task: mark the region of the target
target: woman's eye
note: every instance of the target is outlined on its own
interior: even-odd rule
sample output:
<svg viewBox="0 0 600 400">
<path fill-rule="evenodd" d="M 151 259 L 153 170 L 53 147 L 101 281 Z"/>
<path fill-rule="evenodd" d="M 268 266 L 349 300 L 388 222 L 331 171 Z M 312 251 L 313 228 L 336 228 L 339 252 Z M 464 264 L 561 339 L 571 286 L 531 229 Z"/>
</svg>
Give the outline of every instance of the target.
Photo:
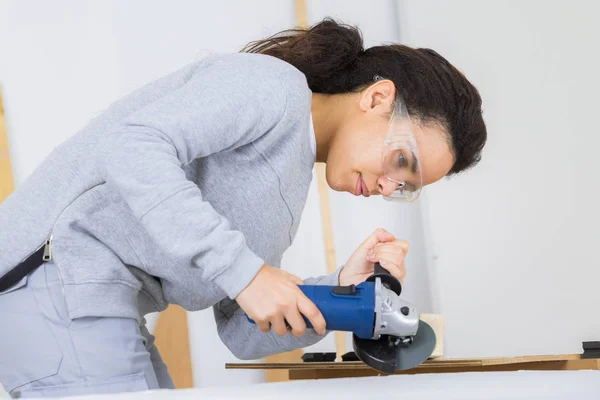
<svg viewBox="0 0 600 400">
<path fill-rule="evenodd" d="M 408 163 L 408 162 L 405 156 L 400 152 L 398 158 L 398 167 L 402 168 L 407 167 Z"/>
</svg>

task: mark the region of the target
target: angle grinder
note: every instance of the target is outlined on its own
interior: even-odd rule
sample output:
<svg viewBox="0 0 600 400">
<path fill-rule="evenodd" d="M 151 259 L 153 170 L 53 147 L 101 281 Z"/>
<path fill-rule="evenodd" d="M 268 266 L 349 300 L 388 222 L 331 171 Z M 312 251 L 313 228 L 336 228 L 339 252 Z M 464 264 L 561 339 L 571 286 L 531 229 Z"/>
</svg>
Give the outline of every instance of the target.
<svg viewBox="0 0 600 400">
<path fill-rule="evenodd" d="M 400 298 L 402 288 L 401 283 L 378 263 L 376 262 L 374 272 L 366 281 L 356 285 L 345 286 L 299 285 L 304 294 L 314 303 L 321 312 L 326 322 L 326 330 L 353 332 L 353 348 L 359 360 L 368 366 L 386 374 L 392 374 L 396 371 L 411 369 L 424 362 L 431 356 L 436 344 L 435 334 L 430 325 L 419 319 L 419 314 L 414 306 Z M 312 328 L 310 322 L 305 318 L 308 327 Z"/>
</svg>

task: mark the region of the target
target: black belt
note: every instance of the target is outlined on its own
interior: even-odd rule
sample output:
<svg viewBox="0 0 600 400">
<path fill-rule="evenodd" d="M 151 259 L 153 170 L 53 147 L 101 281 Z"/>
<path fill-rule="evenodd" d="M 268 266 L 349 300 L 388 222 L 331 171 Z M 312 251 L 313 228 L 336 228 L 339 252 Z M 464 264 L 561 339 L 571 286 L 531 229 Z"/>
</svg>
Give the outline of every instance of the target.
<svg viewBox="0 0 600 400">
<path fill-rule="evenodd" d="M 7 290 L 16 284 L 22 279 L 41 265 L 46 261 L 45 252 L 47 249 L 47 245 L 45 244 L 14 268 L 0 278 L 0 292 Z"/>
</svg>

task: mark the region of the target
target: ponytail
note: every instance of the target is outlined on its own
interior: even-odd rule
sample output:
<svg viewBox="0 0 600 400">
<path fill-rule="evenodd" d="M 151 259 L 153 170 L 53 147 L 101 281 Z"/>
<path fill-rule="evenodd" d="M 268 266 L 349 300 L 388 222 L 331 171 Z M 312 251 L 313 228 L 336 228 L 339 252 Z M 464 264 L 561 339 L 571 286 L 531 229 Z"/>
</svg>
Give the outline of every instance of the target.
<svg viewBox="0 0 600 400">
<path fill-rule="evenodd" d="M 242 51 L 248 53 L 258 53 L 272 56 L 287 62 L 295 67 L 305 75 L 310 89 L 316 93 L 336 94 L 353 91 L 351 79 L 348 79 L 356 69 L 360 56 L 364 52 L 363 39 L 360 32 L 357 28 L 337 23 L 328 18 L 308 29 L 288 29 L 268 38 L 249 43 Z"/>
</svg>

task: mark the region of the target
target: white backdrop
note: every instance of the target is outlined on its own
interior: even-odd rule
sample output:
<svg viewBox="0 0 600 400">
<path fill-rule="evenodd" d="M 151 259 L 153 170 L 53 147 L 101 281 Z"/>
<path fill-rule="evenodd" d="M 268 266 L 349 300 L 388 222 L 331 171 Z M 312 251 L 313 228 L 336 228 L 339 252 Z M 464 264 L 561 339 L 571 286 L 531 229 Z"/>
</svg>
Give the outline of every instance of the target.
<svg viewBox="0 0 600 400">
<path fill-rule="evenodd" d="M 592 19 L 600 10 L 593 2 L 480 2 L 468 0 L 442 1 L 328 1 L 307 1 L 310 23 L 329 15 L 361 27 L 368 45 L 396 41 L 434 48 L 463 70 L 482 92 L 490 138 L 481 166 L 468 174 L 427 188 L 420 202 L 400 208 L 375 198 L 361 199 L 334 192 L 330 193 L 338 265 L 343 263 L 360 242 L 379 225 L 411 242 L 405 296 L 425 312 L 443 312 L 446 322 L 446 355 L 457 357 L 580 351 L 580 341 L 600 338 L 600 325 L 595 308 L 599 300 L 594 285 L 600 274 L 592 243 L 599 222 L 597 172 L 600 166 L 592 151 L 600 144 L 593 118 L 597 101 L 599 64 L 595 40 L 600 32 Z M 16 185 L 20 184 L 49 152 L 117 98 L 144 83 L 212 51 L 236 51 L 249 41 L 294 25 L 294 2 L 270 0 L 205 2 L 191 1 L 0 1 L 0 71 Z M 190 313 L 190 329 L 195 385 L 201 387 L 261 382 L 263 372 L 223 370 L 224 362 L 235 360 L 217 338 L 211 311 Z M 302 277 L 326 272 L 316 182 L 313 182 L 297 238 L 284 257 L 284 268 Z M 307 351 L 334 349 L 332 336 Z"/>
<path fill-rule="evenodd" d="M 427 227 L 432 249 L 428 259 L 433 269 L 434 305 L 446 317 L 446 355 L 456 357 L 568 353 L 581 353 L 581 341 L 600 340 L 599 292 L 600 266 L 596 245 L 600 223 L 599 157 L 600 131 L 597 125 L 600 59 L 597 49 L 600 30 L 596 17 L 600 12 L 600 3 L 591 1 L 427 1 L 399 1 L 400 36 L 406 44 L 436 49 L 459 67 L 479 87 L 484 100 L 484 112 L 489 130 L 489 140 L 481 165 L 468 174 L 431 186 L 427 192 Z"/>
</svg>

